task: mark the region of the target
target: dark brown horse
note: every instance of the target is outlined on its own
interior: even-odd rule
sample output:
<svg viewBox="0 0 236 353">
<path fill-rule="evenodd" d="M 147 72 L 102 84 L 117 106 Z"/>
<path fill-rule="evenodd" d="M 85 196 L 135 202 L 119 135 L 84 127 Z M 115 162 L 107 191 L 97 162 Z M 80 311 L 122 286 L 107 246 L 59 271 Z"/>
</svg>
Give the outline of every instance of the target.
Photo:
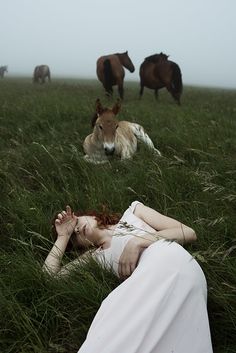
<svg viewBox="0 0 236 353">
<path fill-rule="evenodd" d="M 124 94 L 123 83 L 125 75 L 125 71 L 123 67 L 129 70 L 131 73 L 134 72 L 135 68 L 128 54 L 128 50 L 127 52 L 107 55 L 100 57 L 97 61 L 97 77 L 102 83 L 107 95 L 110 96 L 113 94 L 113 86 L 118 85 L 118 91 L 121 99 L 123 99 Z"/>
<path fill-rule="evenodd" d="M 144 87 L 155 90 L 155 94 L 156 100 L 158 97 L 158 90 L 164 87 L 169 91 L 176 102 L 180 105 L 180 97 L 182 93 L 183 88 L 181 71 L 179 67 L 176 63 L 169 60 L 166 54 L 161 53 L 152 55 L 146 58 L 140 67 L 140 99 L 143 94 Z"/>
</svg>

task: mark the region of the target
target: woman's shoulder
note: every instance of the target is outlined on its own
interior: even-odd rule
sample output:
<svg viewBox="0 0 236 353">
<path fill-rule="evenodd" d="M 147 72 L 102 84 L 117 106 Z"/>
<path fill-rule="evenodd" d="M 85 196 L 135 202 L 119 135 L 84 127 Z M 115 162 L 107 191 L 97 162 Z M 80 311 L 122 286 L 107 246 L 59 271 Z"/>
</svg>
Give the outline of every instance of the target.
<svg viewBox="0 0 236 353">
<path fill-rule="evenodd" d="M 138 204 L 143 205 L 141 202 L 136 200 L 137 201 L 133 201 L 125 211 L 122 216 L 119 222 L 119 224 L 126 222 L 130 223 L 131 221 L 137 218 L 135 215 L 135 210 Z"/>
<path fill-rule="evenodd" d="M 139 201 L 136 200 L 132 202 L 127 210 L 128 210 L 132 213 L 134 213 L 137 206 L 138 205 L 140 204 L 143 205 L 143 203 Z"/>
</svg>

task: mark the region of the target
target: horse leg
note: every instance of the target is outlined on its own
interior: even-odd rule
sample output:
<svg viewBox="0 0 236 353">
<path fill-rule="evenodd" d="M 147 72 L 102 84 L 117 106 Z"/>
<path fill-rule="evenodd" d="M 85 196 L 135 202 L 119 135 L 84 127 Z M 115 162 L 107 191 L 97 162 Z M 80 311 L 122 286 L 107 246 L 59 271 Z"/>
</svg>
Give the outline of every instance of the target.
<svg viewBox="0 0 236 353">
<path fill-rule="evenodd" d="M 143 95 L 144 87 L 141 83 L 140 85 L 140 90 L 139 95 L 139 99 L 141 99 Z"/>
<path fill-rule="evenodd" d="M 108 162 L 108 159 L 96 159 L 94 156 L 94 158 L 86 154 L 85 156 L 84 154 L 84 160 L 87 162 L 94 164 L 103 164 Z"/>
<path fill-rule="evenodd" d="M 124 96 L 124 94 L 123 83 L 119 83 L 121 84 L 118 84 L 118 90 L 120 98 L 123 100 Z"/>
<path fill-rule="evenodd" d="M 155 99 L 158 100 L 158 89 L 155 89 L 154 96 L 155 94 Z"/>
<path fill-rule="evenodd" d="M 157 149 L 155 148 L 153 143 L 149 136 L 148 135 L 144 130 L 144 128 L 140 125 L 136 123 L 130 123 L 130 127 L 137 139 L 138 139 L 145 143 L 149 148 L 153 150 L 160 156 L 161 156 L 161 152 Z"/>
</svg>

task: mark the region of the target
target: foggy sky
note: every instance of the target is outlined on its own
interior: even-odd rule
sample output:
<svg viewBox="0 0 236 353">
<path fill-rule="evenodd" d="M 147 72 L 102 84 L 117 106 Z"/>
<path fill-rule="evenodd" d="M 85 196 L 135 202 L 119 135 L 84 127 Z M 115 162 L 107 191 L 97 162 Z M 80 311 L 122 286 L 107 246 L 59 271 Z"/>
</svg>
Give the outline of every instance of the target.
<svg viewBox="0 0 236 353">
<path fill-rule="evenodd" d="M 139 80 L 139 67 L 146 56 L 156 53 L 163 52 L 169 55 L 171 60 L 179 64 L 182 72 L 184 84 L 236 88 L 236 47 L 235 43 L 236 29 L 236 0 L 230 0 L 126 0 L 0 0 L 1 17 L 0 26 L 1 40 L 0 45 L 0 65 L 8 65 L 9 77 L 18 74 L 31 76 L 35 65 L 48 64 L 51 70 L 52 78 L 56 76 L 83 78 L 96 78 L 96 61 L 99 56 L 112 53 L 128 51 L 136 69 L 133 75 L 126 70 L 126 80 Z"/>
</svg>

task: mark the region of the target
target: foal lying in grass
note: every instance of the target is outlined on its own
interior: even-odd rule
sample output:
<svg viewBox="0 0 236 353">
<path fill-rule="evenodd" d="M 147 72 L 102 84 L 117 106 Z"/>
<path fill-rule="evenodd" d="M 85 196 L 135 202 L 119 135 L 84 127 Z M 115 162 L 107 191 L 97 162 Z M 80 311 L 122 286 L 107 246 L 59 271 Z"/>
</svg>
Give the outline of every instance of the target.
<svg viewBox="0 0 236 353">
<path fill-rule="evenodd" d="M 109 156 L 115 155 L 121 158 L 121 160 L 132 158 L 133 154 L 137 151 L 137 141 L 139 140 L 143 142 L 151 149 L 161 156 L 160 151 L 155 148 L 153 142 L 144 130 L 144 128 L 139 124 L 126 121 L 118 121 L 115 116 L 117 115 L 121 107 L 119 99 L 112 109 L 103 107 L 99 99 L 96 99 L 96 112 L 92 121 L 93 133 L 87 136 L 84 141 L 83 146 L 86 160 L 93 163 L 103 163 L 109 160 Z"/>
</svg>

